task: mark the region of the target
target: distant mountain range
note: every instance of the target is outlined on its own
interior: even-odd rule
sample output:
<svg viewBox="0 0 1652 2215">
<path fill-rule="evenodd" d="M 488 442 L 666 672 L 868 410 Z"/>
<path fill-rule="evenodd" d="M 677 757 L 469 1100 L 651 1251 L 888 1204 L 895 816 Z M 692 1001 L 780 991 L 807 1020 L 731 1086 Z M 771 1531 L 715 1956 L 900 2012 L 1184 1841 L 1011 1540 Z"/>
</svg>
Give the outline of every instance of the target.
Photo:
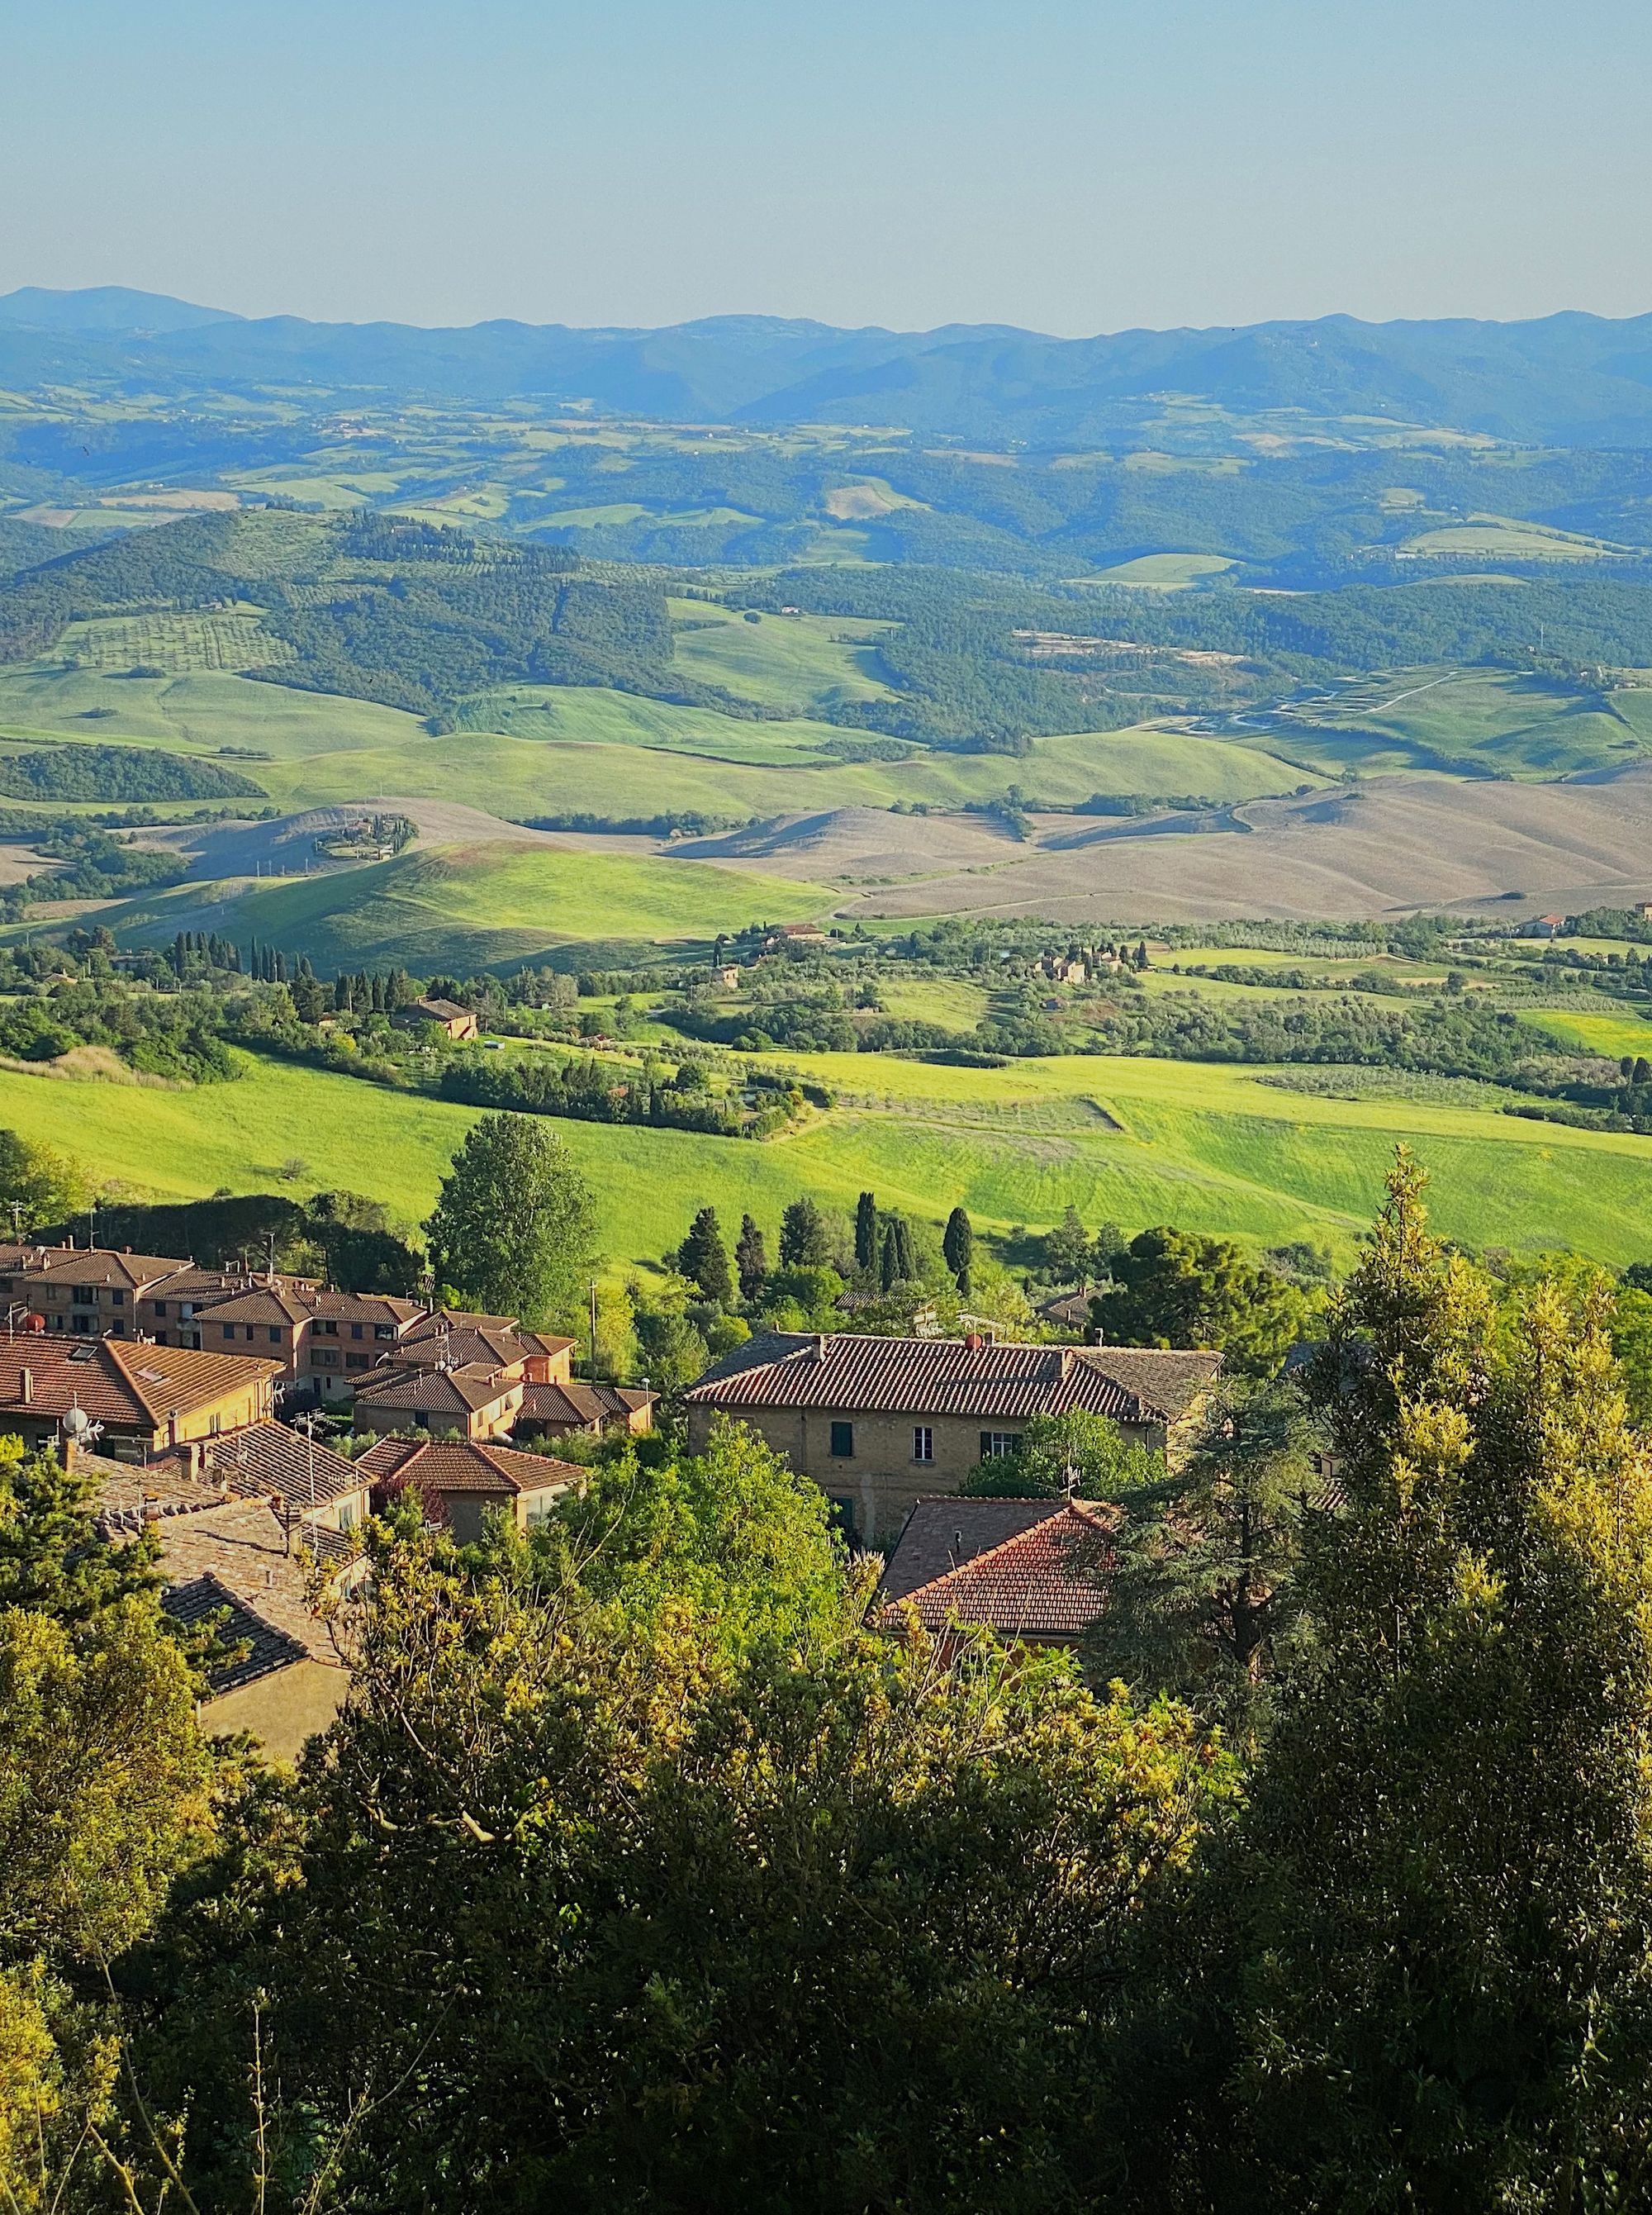
<svg viewBox="0 0 1652 2215">
<path fill-rule="evenodd" d="M 1043 449 L 1098 445 L 1141 432 L 1172 395 L 1250 418 L 1281 408 L 1475 432 L 1526 445 L 1606 447 L 1652 445 L 1652 315 L 1617 321 L 1576 312 L 1507 324 L 1465 319 L 1367 324 L 1349 316 L 1062 340 L 1005 327 L 956 325 L 915 334 L 759 316 L 720 316 L 658 329 L 585 329 L 496 321 L 462 328 L 314 322 L 293 316 L 249 318 L 120 286 L 61 292 L 28 286 L 0 298 L 0 384 L 24 390 L 67 382 L 174 394 L 312 385 L 321 395 L 435 399 L 474 405 L 525 398 L 590 404 L 607 412 L 675 421 L 769 426 L 805 421 L 887 425 L 932 438 Z"/>
</svg>

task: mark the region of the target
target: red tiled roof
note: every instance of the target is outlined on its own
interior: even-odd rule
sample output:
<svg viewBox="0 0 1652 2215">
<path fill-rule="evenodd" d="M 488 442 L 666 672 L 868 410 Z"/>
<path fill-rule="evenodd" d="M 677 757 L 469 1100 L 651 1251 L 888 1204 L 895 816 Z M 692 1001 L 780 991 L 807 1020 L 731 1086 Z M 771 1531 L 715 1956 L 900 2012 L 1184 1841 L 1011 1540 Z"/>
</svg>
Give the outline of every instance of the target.
<svg viewBox="0 0 1652 2215">
<path fill-rule="evenodd" d="M 1174 1421 L 1187 1411 L 1219 1369 L 1221 1357 L 1214 1352 L 1002 1344 L 971 1346 L 963 1341 L 890 1338 L 847 1333 L 832 1335 L 762 1334 L 714 1362 L 686 1396 L 688 1402 L 737 1412 L 743 1408 L 812 1408 L 854 1413 L 918 1413 L 984 1419 L 1019 1419 L 1080 1408 L 1130 1423 Z"/>
<path fill-rule="evenodd" d="M 356 1402 L 370 1409 L 406 1408 L 430 1412 L 474 1412 L 495 1404 L 522 1387 L 492 1364 L 465 1365 L 450 1370 L 397 1365 L 372 1373 L 357 1387 Z"/>
<path fill-rule="evenodd" d="M 425 1440 L 389 1438 L 376 1442 L 354 1466 L 376 1478 L 404 1476 L 427 1492 L 494 1494 L 505 1498 L 583 1482 L 585 1472 L 572 1465 L 495 1445 L 464 1440 Z"/>
<path fill-rule="evenodd" d="M 274 1377 L 281 1365 L 254 1357 L 157 1346 L 143 1341 L 86 1340 L 31 1336 L 0 1343 L 0 1413 L 59 1417 L 76 1403 L 94 1420 L 156 1430 L 174 1412 L 187 1414 L 252 1383 Z M 30 1397 L 23 1398 L 22 1373 L 27 1371 L 31 1380 Z"/>
<path fill-rule="evenodd" d="M 521 1411 L 522 1417 L 584 1428 L 655 1403 L 658 1396 L 649 1391 L 572 1380 L 525 1386 Z"/>
<path fill-rule="evenodd" d="M 512 1318 L 463 1311 L 448 1311 L 424 1315 L 409 1328 L 397 1345 L 399 1359 L 435 1359 L 444 1347 L 455 1362 L 485 1358 L 506 1365 L 542 1356 L 554 1356 L 566 1351 L 574 1342 L 569 1338 L 524 1329 Z"/>
<path fill-rule="evenodd" d="M 954 1622 L 984 1625 L 1005 1638 L 1062 1638 L 1080 1636 L 1101 1617 L 1108 1600 L 1102 1578 L 1113 1560 L 1110 1537 L 1117 1511 L 1082 1501 L 1039 1502 L 920 1502 L 921 1507 L 1019 1509 L 1035 1504 L 1043 1512 L 956 1568 L 890 1596 L 884 1617 L 893 1623 L 909 1606 L 927 1630 L 938 1631 Z M 899 1567 L 905 1532 L 890 1562 L 890 1580 L 905 1575 Z"/>
<path fill-rule="evenodd" d="M 886 1600 L 897 1600 L 1027 1530 L 1062 1512 L 1068 1503 L 1065 1496 L 1018 1499 L 951 1496 L 922 1498 L 913 1506 L 886 1566 L 881 1588 Z"/>
<path fill-rule="evenodd" d="M 113 1249 L 79 1249 L 57 1246 L 43 1247 L 26 1241 L 0 1242 L 0 1270 L 34 1277 L 72 1275 L 89 1282 L 111 1282 L 131 1285 L 150 1283 L 187 1265 L 184 1259 L 140 1255 Z"/>
</svg>

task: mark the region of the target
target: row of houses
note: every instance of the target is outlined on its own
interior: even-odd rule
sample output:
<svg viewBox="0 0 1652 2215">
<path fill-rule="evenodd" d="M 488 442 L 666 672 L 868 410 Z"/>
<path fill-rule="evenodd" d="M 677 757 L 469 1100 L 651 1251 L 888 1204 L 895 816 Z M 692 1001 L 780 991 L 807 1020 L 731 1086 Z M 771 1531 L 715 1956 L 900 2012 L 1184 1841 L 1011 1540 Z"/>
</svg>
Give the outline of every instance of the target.
<svg viewBox="0 0 1652 2215">
<path fill-rule="evenodd" d="M 650 1428 L 653 1395 L 573 1378 L 571 1341 L 501 1316 L 438 1312 L 411 1301 L 330 1291 L 292 1276 L 199 1268 L 186 1259 L 19 1245 L 0 1249 L 0 1287 L 10 1302 L 0 1354 L 0 1430 L 94 1457 L 111 1532 L 161 1524 L 171 1606 L 184 1617 L 223 1611 L 240 1657 L 213 1688 L 211 1727 L 255 1730 L 277 1753 L 291 1752 L 334 1713 L 347 1679 L 347 1651 L 334 1627 L 360 1570 L 352 1531 L 375 1507 L 410 1492 L 427 1519 L 469 1541 L 497 1510 L 524 1529 L 550 1514 L 582 1472 L 544 1449 L 568 1432 Z M 1007 1636 L 1069 1643 L 1083 1636 L 1104 1604 L 1112 1511 L 1077 1500 L 964 1500 L 957 1489 L 980 1460 L 1013 1453 L 1028 1420 L 1079 1409 L 1110 1417 L 1126 1436 L 1177 1457 L 1220 1368 L 1214 1353 L 994 1343 L 989 1336 L 886 1338 L 852 1333 L 762 1335 L 715 1361 L 686 1396 L 689 1448 L 702 1451 L 719 1416 L 746 1423 L 823 1490 L 849 1539 L 885 1550 L 884 1605 L 939 1629 L 958 1620 L 985 1622 Z M 353 1430 L 371 1442 L 352 1460 L 282 1420 L 348 1397 Z M 305 1563 L 338 1564 L 334 1614 L 316 1614 L 305 1583 Z"/>
<path fill-rule="evenodd" d="M 355 1428 L 386 1432 L 407 1429 L 472 1438 L 553 1438 L 573 1430 L 649 1429 L 655 1396 L 647 1392 L 573 1380 L 572 1339 L 526 1329 L 513 1317 L 442 1310 L 408 1298 L 333 1290 L 294 1274 L 201 1267 L 185 1258 L 15 1242 L 0 1245 L 0 1285 L 9 1362 L 0 1369 L 0 1421 L 13 1405 L 5 1375 L 56 1373 L 48 1349 L 70 1341 L 142 1347 L 142 1361 L 114 1362 L 114 1371 L 130 1378 L 144 1368 L 174 1422 L 158 1446 L 145 1446 L 131 1424 L 119 1427 L 123 1445 L 152 1451 L 229 1427 L 229 1414 L 209 1392 L 190 1396 L 184 1386 L 231 1374 L 193 1366 L 180 1356 L 209 1353 L 254 1362 L 285 1410 L 305 1405 L 349 1405 Z"/>
</svg>

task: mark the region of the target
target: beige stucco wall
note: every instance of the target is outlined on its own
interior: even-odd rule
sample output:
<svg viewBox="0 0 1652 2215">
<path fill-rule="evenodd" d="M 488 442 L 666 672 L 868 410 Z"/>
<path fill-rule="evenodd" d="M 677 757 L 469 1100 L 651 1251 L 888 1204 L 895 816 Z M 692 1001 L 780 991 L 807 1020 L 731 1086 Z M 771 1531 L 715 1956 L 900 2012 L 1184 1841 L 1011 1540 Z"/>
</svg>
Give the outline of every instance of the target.
<svg viewBox="0 0 1652 2215">
<path fill-rule="evenodd" d="M 833 1498 L 852 1502 L 856 1537 L 865 1543 L 892 1544 L 913 1505 L 922 1496 L 956 1493 L 981 1459 L 981 1434 L 988 1429 L 1019 1433 L 1025 1419 L 936 1417 L 921 1413 L 860 1415 L 847 1410 L 788 1409 L 751 1411 L 738 1418 Z M 691 1403 L 687 1413 L 690 1451 L 703 1451 L 716 1410 Z M 841 1420 L 853 1424 L 854 1452 L 851 1457 L 834 1457 L 830 1451 L 830 1426 Z M 1120 1426 L 1126 1439 L 1162 1450 L 1166 1436 L 1159 1427 Z M 914 1427 L 926 1422 L 933 1432 L 933 1460 L 920 1463 L 913 1460 Z"/>
<path fill-rule="evenodd" d="M 201 1710 L 201 1727 L 207 1736 L 220 1737 L 247 1732 L 259 1739 L 272 1758 L 292 1763 L 309 1738 L 328 1727 L 337 1715 L 349 1686 L 346 1669 L 307 1658 L 205 1703 Z"/>
</svg>

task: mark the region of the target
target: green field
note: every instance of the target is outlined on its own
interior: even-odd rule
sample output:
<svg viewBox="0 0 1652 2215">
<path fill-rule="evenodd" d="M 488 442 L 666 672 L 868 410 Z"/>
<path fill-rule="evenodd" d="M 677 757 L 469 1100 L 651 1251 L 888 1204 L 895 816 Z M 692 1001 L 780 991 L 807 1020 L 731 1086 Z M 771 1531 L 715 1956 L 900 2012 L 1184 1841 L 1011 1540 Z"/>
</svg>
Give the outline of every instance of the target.
<svg viewBox="0 0 1652 2215">
<path fill-rule="evenodd" d="M 1426 531 L 1406 541 L 1404 550 L 1416 555 L 1439 557 L 1499 556 L 1517 561 L 1588 561 L 1626 554 L 1630 549 L 1608 541 L 1567 531 L 1531 521 L 1478 513 L 1460 523 Z"/>
<path fill-rule="evenodd" d="M 1652 1057 L 1652 1022 L 1643 1022 L 1632 1015 L 1618 1016 L 1546 1010 L 1533 1014 L 1530 1020 L 1545 1029 L 1606 1057 Z"/>
<path fill-rule="evenodd" d="M 836 617 L 766 615 L 754 624 L 739 613 L 693 600 L 671 600 L 668 605 L 676 623 L 709 626 L 676 631 L 674 660 L 686 674 L 756 703 L 804 713 L 829 699 L 872 700 L 895 697 L 876 672 L 876 638 L 894 626 Z"/>
<path fill-rule="evenodd" d="M 239 745 L 273 757 L 255 765 L 255 780 L 283 807 L 365 802 L 381 797 L 455 800 L 520 820 L 573 808 L 621 819 L 676 809 L 763 818 L 849 805 L 885 807 L 900 799 L 944 807 L 1001 796 L 1013 782 L 1038 797 L 1072 804 L 1095 792 L 1198 791 L 1225 801 L 1291 789 L 1303 774 L 1264 748 L 1148 727 L 1037 739 L 1027 757 L 921 752 L 904 763 L 838 763 L 817 750 L 846 734 L 823 722 L 756 722 L 599 688 L 508 687 L 478 696 L 462 732 L 433 736 L 420 720 L 397 709 L 207 671 L 139 679 L 55 661 L 0 668 L 0 736 L 161 745 L 186 754 Z"/>
<path fill-rule="evenodd" d="M 1162 1220 L 1270 1242 L 1309 1235 L 1328 1239 L 1346 1258 L 1373 1213 L 1394 1140 L 1406 1138 L 1435 1172 L 1435 1220 L 1447 1236 L 1527 1249 L 1565 1244 L 1616 1264 L 1652 1255 L 1652 1142 L 1525 1121 L 1472 1108 L 1287 1094 L 1258 1083 L 1257 1071 L 1137 1059 L 1025 1062 L 1000 1071 L 949 1070 L 866 1056 L 807 1057 L 808 1070 L 851 1098 L 790 1138 L 758 1144 L 671 1132 L 559 1121 L 554 1126 L 594 1182 L 609 1257 L 652 1256 L 681 1237 L 695 1207 L 714 1203 L 730 1225 L 749 1209 L 772 1236 L 782 1206 L 803 1190 L 844 1209 L 868 1186 L 887 1204 L 937 1221 L 960 1201 L 986 1231 L 1052 1224 L 1070 1200 L 1092 1224 L 1108 1217 L 1129 1229 Z M 0 1123 L 70 1150 L 101 1178 L 159 1196 L 340 1185 L 376 1194 L 406 1222 L 421 1217 L 472 1112 L 277 1064 L 258 1063 L 244 1082 L 183 1093 L 0 1072 Z"/>
<path fill-rule="evenodd" d="M 1652 695 L 1582 693 L 1539 678 L 1487 671 L 1424 667 L 1339 687 L 1329 701 L 1310 703 L 1279 719 L 1270 739 L 1287 754 L 1329 773 L 1398 771 L 1438 766 L 1441 761 L 1474 763 L 1522 779 L 1551 779 L 1584 770 L 1624 765 L 1652 756 Z"/>
<path fill-rule="evenodd" d="M 1204 554 L 1165 552 L 1146 555 L 1105 569 L 1081 582 L 1114 586 L 1123 585 L 1164 589 L 1183 589 L 1203 578 L 1225 572 L 1237 566 L 1232 558 Z"/>
<path fill-rule="evenodd" d="M 560 942 L 596 942 L 612 939 L 704 940 L 756 922 L 792 920 L 818 913 L 830 900 L 824 889 L 774 877 L 660 856 L 635 858 L 539 845 L 490 842 L 464 846 L 416 847 L 386 862 L 260 887 L 185 885 L 119 907 L 109 918 L 123 943 L 163 942 L 180 928 L 214 930 L 306 951 L 321 969 L 399 962 L 425 973 L 435 968 L 471 970 L 536 954 Z"/>
</svg>

